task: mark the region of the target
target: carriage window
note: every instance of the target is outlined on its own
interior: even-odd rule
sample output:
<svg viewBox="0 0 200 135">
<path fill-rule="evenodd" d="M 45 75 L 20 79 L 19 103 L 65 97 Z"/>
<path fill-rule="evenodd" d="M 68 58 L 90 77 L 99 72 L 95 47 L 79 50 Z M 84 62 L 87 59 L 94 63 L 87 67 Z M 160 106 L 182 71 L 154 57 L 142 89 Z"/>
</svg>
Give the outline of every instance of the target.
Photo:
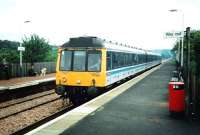
<svg viewBox="0 0 200 135">
<path fill-rule="evenodd" d="M 125 66 L 129 65 L 128 64 L 128 54 L 127 53 L 123 54 L 125 55 Z"/>
<path fill-rule="evenodd" d="M 116 69 L 118 65 L 117 54 L 117 52 L 113 52 L 112 55 L 112 59 L 113 69 Z"/>
<path fill-rule="evenodd" d="M 132 65 L 135 65 L 136 63 L 135 58 L 135 54 L 132 54 L 132 59 L 131 57 L 132 63 Z"/>
<path fill-rule="evenodd" d="M 60 66 L 60 70 L 71 70 L 71 63 L 72 55 L 72 51 L 62 51 L 61 56 Z"/>
<path fill-rule="evenodd" d="M 100 71 L 101 65 L 101 53 L 99 52 L 89 52 L 88 55 L 88 71 Z"/>
<path fill-rule="evenodd" d="M 84 51 L 74 51 L 74 55 L 73 68 L 74 71 L 85 71 L 85 67 L 86 63 L 85 65 L 86 61 L 86 52 Z"/>
<path fill-rule="evenodd" d="M 118 67 L 123 67 L 124 65 L 124 53 L 120 52 L 117 53 Z"/>
<path fill-rule="evenodd" d="M 107 71 L 112 69 L 112 56 L 111 52 L 107 52 Z"/>
<path fill-rule="evenodd" d="M 138 54 L 135 54 L 134 60 L 135 62 L 135 64 L 139 64 L 139 61 Z"/>
<path fill-rule="evenodd" d="M 132 62 L 132 58 L 130 52 L 128 55 L 128 59 L 129 63 L 128 61 L 129 64 L 127 65 L 131 66 Z"/>
</svg>

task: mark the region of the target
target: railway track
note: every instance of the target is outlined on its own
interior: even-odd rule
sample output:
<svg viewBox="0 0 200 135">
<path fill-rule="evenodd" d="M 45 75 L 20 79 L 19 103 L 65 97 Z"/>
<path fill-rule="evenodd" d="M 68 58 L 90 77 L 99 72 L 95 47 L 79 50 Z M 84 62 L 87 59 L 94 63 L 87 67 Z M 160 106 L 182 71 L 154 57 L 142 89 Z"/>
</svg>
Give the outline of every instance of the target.
<svg viewBox="0 0 200 135">
<path fill-rule="evenodd" d="M 61 98 L 56 93 L 55 95 L 55 90 L 50 89 L 52 90 L 47 90 L 42 92 L 31 95 L 28 95 L 24 97 L 20 98 L 14 99 L 0 103 L 0 134 L 2 135 L 6 134 L 5 135 L 14 133 L 19 130 L 23 129 L 30 125 L 31 125 L 36 122 L 48 117 L 52 114 L 59 111 L 64 109 L 63 102 Z"/>
<path fill-rule="evenodd" d="M 47 104 L 54 101 L 59 100 L 60 100 L 60 97 L 58 96 L 54 93 L 52 94 L 44 95 L 33 99 L 31 100 L 21 102 L 17 103 L 12 104 L 14 105 L 10 105 L 7 107 L 3 107 L 5 108 L 0 109 L 0 120 L 23 112 L 38 107 L 42 105 Z"/>
<path fill-rule="evenodd" d="M 44 96 L 50 95 L 56 92 L 54 91 L 56 90 L 50 90 L 46 91 L 39 93 L 28 96 L 22 98 L 10 100 L 2 103 L 0 103 L 0 109 L 6 108 L 12 106 L 16 105 L 17 104 L 23 103 L 29 101 L 39 98 L 43 97 Z"/>
<path fill-rule="evenodd" d="M 18 130 L 11 134 L 14 135 L 24 134 L 38 127 L 43 124 L 44 124 L 49 121 L 54 119 L 71 110 L 74 109 L 75 105 L 74 107 L 71 103 L 71 105 L 69 105 L 61 110 L 58 110 L 60 111 L 54 113 L 48 117 L 46 117 L 42 119 L 41 120 L 29 125 L 22 129 Z"/>
</svg>

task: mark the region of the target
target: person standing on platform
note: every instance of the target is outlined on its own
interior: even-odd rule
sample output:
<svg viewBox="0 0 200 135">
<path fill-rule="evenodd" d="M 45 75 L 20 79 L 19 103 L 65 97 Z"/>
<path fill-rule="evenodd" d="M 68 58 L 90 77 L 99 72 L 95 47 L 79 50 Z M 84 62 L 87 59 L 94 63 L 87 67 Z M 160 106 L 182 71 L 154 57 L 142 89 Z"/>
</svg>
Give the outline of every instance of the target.
<svg viewBox="0 0 200 135">
<path fill-rule="evenodd" d="M 7 58 L 4 58 L 2 64 L 3 62 L 3 69 L 5 76 L 4 75 L 5 79 L 9 80 L 8 79 L 10 78 L 9 73 L 9 65 L 6 59 Z"/>
<path fill-rule="evenodd" d="M 37 74 L 34 69 L 34 64 L 31 64 L 31 67 L 28 72 L 29 76 L 36 76 Z"/>
</svg>

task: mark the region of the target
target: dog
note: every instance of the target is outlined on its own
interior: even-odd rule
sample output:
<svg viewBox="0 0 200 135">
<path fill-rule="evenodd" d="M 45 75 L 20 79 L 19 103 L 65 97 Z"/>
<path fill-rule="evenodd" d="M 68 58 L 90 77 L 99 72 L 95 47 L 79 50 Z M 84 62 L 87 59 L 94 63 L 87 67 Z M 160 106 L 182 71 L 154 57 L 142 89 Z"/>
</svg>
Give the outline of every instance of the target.
<svg viewBox="0 0 200 135">
<path fill-rule="evenodd" d="M 43 68 L 42 67 L 40 76 L 45 76 L 47 71 L 47 68 Z"/>
</svg>

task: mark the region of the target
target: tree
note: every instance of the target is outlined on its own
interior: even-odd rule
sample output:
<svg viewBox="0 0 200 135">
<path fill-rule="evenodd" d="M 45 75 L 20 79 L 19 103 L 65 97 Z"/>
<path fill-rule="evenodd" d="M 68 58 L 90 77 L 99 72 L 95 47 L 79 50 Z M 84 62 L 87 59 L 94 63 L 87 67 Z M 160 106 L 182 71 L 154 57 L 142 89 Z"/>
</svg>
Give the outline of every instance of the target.
<svg viewBox="0 0 200 135">
<path fill-rule="evenodd" d="M 57 55 L 58 47 L 56 46 L 51 46 L 51 50 L 50 50 L 48 55 L 45 59 L 45 61 L 55 62 L 57 59 Z"/>
<path fill-rule="evenodd" d="M 171 50 L 167 49 L 159 49 L 161 50 L 157 49 L 159 50 L 152 50 L 152 51 L 161 55 L 162 59 L 166 59 L 172 57 L 172 55 Z"/>
<path fill-rule="evenodd" d="M 10 41 L 6 40 L 0 40 L 0 64 L 4 58 L 5 58 L 7 62 L 12 63 L 18 63 L 19 61 L 19 52 L 17 50 L 18 45 L 19 47 L 19 42 Z"/>
<path fill-rule="evenodd" d="M 40 38 L 39 36 L 34 34 L 35 35 L 31 35 L 30 38 L 26 37 L 23 40 L 22 46 L 26 47 L 25 48 L 25 52 L 23 53 L 23 57 L 24 61 L 29 62 L 32 64 L 35 62 L 41 62 L 45 61 L 48 56 L 50 51 L 51 51 L 51 48 L 49 44 L 44 38 Z"/>
<path fill-rule="evenodd" d="M 180 44 L 178 40 L 177 40 L 175 44 L 174 45 L 174 46 L 171 51 L 174 52 L 178 51 L 179 44 Z"/>
<path fill-rule="evenodd" d="M 199 69 L 197 68 L 197 64 L 198 64 L 200 63 L 199 60 L 199 55 L 200 51 L 199 53 L 200 47 L 200 33 L 199 29 L 198 31 L 196 30 L 194 30 L 190 32 L 190 58 L 191 70 L 194 75 L 195 73 L 199 72 Z"/>
</svg>

